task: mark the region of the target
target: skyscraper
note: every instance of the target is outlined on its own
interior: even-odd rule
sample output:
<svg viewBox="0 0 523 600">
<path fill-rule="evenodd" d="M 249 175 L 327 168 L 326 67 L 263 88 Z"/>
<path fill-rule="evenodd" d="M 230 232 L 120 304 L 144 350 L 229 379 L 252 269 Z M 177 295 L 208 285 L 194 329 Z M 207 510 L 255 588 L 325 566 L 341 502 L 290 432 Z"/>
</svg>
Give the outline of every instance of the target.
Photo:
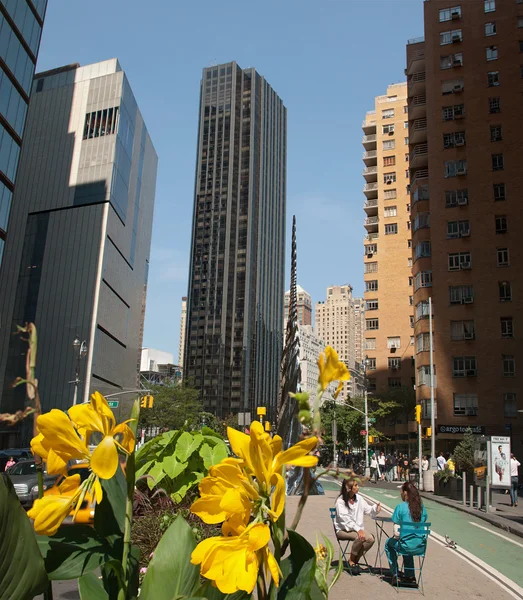
<svg viewBox="0 0 523 600">
<path fill-rule="evenodd" d="M 264 78 L 252 68 L 243 70 L 234 62 L 204 69 L 201 90 L 196 178 L 187 309 L 187 332 L 183 375 L 194 379 L 194 385 L 201 391 L 205 409 L 221 416 L 240 411 L 253 410 L 256 405 L 266 405 L 270 414 L 278 398 L 282 337 L 285 256 L 286 162 L 286 110 L 281 100 Z"/>
<path fill-rule="evenodd" d="M 78 390 L 78 402 L 85 400 L 92 389 L 107 393 L 137 388 L 144 302 L 147 280 L 157 166 L 157 157 L 128 81 L 117 60 L 113 59 L 83 67 L 71 65 L 42 73 L 35 76 L 10 223 L 10 234 L 5 247 L 0 293 L 0 369 L 1 411 L 11 412 L 21 407 L 23 392 L 9 388 L 16 377 L 24 374 L 24 344 L 13 334 L 20 323 L 35 322 L 39 336 L 37 372 L 44 411 L 54 407 L 65 409 L 71 405 L 76 364 L 71 342 L 77 337 L 86 343 L 89 352 L 79 365 L 81 384 Z"/>
<path fill-rule="evenodd" d="M 6 237 L 17 170 L 32 82 L 38 55 L 41 34 L 48 0 L 0 0 L 0 266 L 2 262 L 3 249 Z"/>
<path fill-rule="evenodd" d="M 408 103 L 414 259 L 414 288 L 417 388 L 417 399 L 422 403 L 424 419 L 430 417 L 429 297 L 432 301 L 434 349 L 437 449 L 450 449 L 469 425 L 476 433 L 511 435 L 516 455 L 522 451 L 523 429 L 521 371 L 523 361 L 521 316 L 523 312 L 522 243 L 519 236 L 523 225 L 520 197 L 523 181 L 521 165 L 521 97 L 523 90 L 522 41 L 523 5 L 520 1 L 490 0 L 449 4 L 441 0 L 424 2 L 424 38 L 412 39 L 407 46 Z"/>
<path fill-rule="evenodd" d="M 407 95 L 407 83 L 388 85 L 386 94 L 375 98 L 374 110 L 367 114 L 363 126 L 364 193 L 366 197 L 364 208 L 366 215 L 364 225 L 367 232 L 364 238 L 365 328 L 365 352 L 368 357 L 367 367 L 368 389 L 383 397 L 397 388 L 407 387 L 412 391 L 414 371 L 413 363 L 412 250 L 410 213 L 409 174 Z"/>
<path fill-rule="evenodd" d="M 310 294 L 299 285 L 297 285 L 297 307 L 298 325 L 312 325 L 312 302 Z M 285 329 L 288 317 L 290 297 L 290 291 L 286 291 L 284 299 L 284 329 Z"/>
<path fill-rule="evenodd" d="M 183 296 L 182 299 L 180 326 L 179 352 L 178 364 L 183 368 L 183 362 L 185 350 L 186 329 L 187 321 L 187 297 Z"/>
</svg>

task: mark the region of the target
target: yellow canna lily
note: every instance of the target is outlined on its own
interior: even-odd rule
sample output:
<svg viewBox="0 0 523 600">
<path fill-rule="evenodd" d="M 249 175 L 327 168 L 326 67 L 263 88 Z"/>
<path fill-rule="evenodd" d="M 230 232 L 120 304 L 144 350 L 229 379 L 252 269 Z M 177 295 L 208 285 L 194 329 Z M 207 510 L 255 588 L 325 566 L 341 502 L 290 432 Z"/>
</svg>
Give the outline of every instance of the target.
<svg viewBox="0 0 523 600">
<path fill-rule="evenodd" d="M 333 398 L 337 398 L 343 386 L 343 382 L 350 380 L 350 374 L 346 364 L 340 361 L 337 353 L 332 347 L 327 346 L 325 350 L 325 355 L 322 353 L 318 359 L 319 375 L 318 387 L 321 388 L 321 392 L 323 392 L 327 389 L 328 385 L 334 381 L 340 382 Z"/>
</svg>

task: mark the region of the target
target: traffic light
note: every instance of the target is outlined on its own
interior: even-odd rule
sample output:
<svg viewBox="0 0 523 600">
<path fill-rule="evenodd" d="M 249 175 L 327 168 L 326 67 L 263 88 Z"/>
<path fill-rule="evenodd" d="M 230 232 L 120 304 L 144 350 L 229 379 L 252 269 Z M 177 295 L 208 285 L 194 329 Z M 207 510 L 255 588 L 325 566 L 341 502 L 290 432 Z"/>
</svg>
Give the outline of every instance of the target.
<svg viewBox="0 0 523 600">
<path fill-rule="evenodd" d="M 271 429 L 271 423 L 269 421 L 265 421 L 264 426 L 265 431 L 269 433 L 270 433 Z"/>
<path fill-rule="evenodd" d="M 368 439 L 369 443 L 373 443 L 374 439 L 374 437 L 370 435 L 369 434 Z"/>
<path fill-rule="evenodd" d="M 154 397 L 151 395 L 147 395 L 141 398 L 141 408 L 152 408 L 153 406 L 154 401 Z"/>
<path fill-rule="evenodd" d="M 427 437 L 431 437 L 432 433 L 432 431 L 431 427 L 427 427 L 426 431 L 426 435 Z"/>
<path fill-rule="evenodd" d="M 418 424 L 422 423 L 421 422 L 421 405 L 419 404 L 418 403 L 415 407 L 415 419 Z"/>
</svg>

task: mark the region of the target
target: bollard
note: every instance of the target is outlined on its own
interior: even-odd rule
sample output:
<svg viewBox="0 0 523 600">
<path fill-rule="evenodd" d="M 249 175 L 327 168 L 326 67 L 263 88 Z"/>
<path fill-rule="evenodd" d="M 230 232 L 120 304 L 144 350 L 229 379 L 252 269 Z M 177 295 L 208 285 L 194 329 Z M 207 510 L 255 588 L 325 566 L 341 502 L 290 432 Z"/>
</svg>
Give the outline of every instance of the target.
<svg viewBox="0 0 523 600">
<path fill-rule="evenodd" d="M 471 484 L 469 489 L 470 497 L 470 508 L 473 508 L 474 506 L 474 486 L 472 485 Z"/>
<path fill-rule="evenodd" d="M 477 489 L 477 509 L 480 510 L 482 506 L 481 495 L 482 497 L 482 488 L 478 486 Z"/>
<path fill-rule="evenodd" d="M 463 482 L 462 485 L 463 505 L 466 506 L 466 472 L 463 472 L 462 474 L 462 478 Z"/>
</svg>

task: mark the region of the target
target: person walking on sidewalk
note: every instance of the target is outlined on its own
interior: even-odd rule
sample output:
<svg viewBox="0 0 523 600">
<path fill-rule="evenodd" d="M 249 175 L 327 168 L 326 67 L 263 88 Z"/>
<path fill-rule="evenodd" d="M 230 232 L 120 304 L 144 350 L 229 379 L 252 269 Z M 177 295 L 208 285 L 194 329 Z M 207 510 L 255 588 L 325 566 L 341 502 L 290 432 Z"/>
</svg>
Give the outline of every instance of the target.
<svg viewBox="0 0 523 600">
<path fill-rule="evenodd" d="M 378 464 L 378 461 L 375 453 L 373 453 L 371 457 L 370 466 L 370 481 L 374 481 L 376 484 L 379 476 Z"/>
<path fill-rule="evenodd" d="M 437 459 L 437 464 L 438 470 L 444 470 L 447 465 L 447 462 L 443 453 L 441 451 Z"/>
<path fill-rule="evenodd" d="M 512 452 L 510 460 L 511 483 L 510 494 L 511 502 L 511 506 L 518 506 L 518 486 L 519 482 L 518 473 L 518 468 L 521 464 L 516 458 Z"/>
<path fill-rule="evenodd" d="M 384 481 L 385 477 L 386 458 L 383 451 L 381 451 L 379 456 L 378 458 L 378 462 L 380 474 L 380 480 Z"/>
<path fill-rule="evenodd" d="M 336 515 L 335 524 L 336 535 L 339 540 L 353 540 L 349 562 L 351 568 L 356 567 L 361 557 L 374 545 L 375 541 L 374 534 L 364 531 L 364 514 L 374 517 L 380 512 L 381 508 L 380 503 L 369 505 L 364 498 L 357 495 L 359 488 L 358 482 L 353 479 L 345 479 L 342 484 L 341 493 L 336 502 Z"/>
</svg>

